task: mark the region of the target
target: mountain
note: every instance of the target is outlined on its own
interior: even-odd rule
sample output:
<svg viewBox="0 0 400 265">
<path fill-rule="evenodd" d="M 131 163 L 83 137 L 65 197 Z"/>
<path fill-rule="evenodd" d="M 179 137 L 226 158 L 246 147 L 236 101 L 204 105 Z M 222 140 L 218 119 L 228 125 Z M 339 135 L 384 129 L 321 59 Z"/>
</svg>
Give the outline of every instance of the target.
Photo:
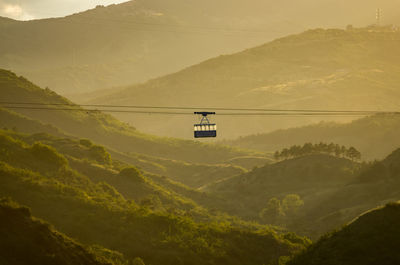
<svg viewBox="0 0 400 265">
<path fill-rule="evenodd" d="M 133 167 L 113 160 L 102 146 L 90 145 L 90 141 L 76 141 L 48 137 L 43 139 L 43 135 L 23 135 L 8 131 L 0 131 L 0 197 L 9 197 L 21 204 L 28 206 L 34 215 L 52 224 L 59 231 L 88 245 L 98 245 L 118 251 L 131 261 L 139 256 L 148 264 L 257 264 L 267 263 L 276 264 L 281 256 L 291 256 L 307 244 L 308 240 L 291 234 L 277 233 L 273 228 L 248 223 L 223 217 L 212 216 L 191 201 L 157 185 Z M 203 217 L 204 222 L 199 220 L 199 215 Z"/>
<path fill-rule="evenodd" d="M 110 104 L 197 107 L 212 110 L 217 107 L 229 108 L 299 109 L 348 110 L 397 110 L 400 93 L 398 87 L 400 67 L 398 63 L 400 59 L 400 48 L 396 44 L 400 38 L 400 31 L 391 27 L 369 27 L 365 28 L 350 28 L 346 30 L 334 29 L 321 29 L 309 30 L 297 35 L 291 35 L 239 53 L 216 57 L 173 74 L 158 78 L 139 85 L 134 85 L 91 101 L 95 103 Z M 290 116 L 223 116 L 238 112 L 217 110 L 216 120 L 219 127 L 219 137 L 230 138 L 307 124 L 323 120 L 349 121 L 357 117 L 339 115 L 311 116 L 294 115 Z M 194 123 L 190 119 L 164 118 L 150 121 L 144 116 L 119 116 L 122 120 L 132 122 L 143 131 L 165 135 L 170 135 L 173 128 L 180 127 L 183 121 Z M 190 137 L 192 132 L 188 129 L 181 131 L 180 136 Z"/>
<path fill-rule="evenodd" d="M 296 158 L 289 159 L 252 170 L 247 173 L 206 185 L 202 190 L 219 199 L 215 201 L 215 207 L 231 214 L 239 216 L 245 219 L 282 226 L 301 235 L 306 235 L 315 240 L 322 235 L 347 223 L 365 211 L 400 199 L 399 187 L 400 181 L 400 148 L 382 160 L 369 163 L 358 163 L 342 158 L 319 154 L 307 155 Z"/>
<path fill-rule="evenodd" d="M 397 203 L 390 203 L 383 207 L 371 210 L 363 214 L 339 230 L 328 234 L 324 236 L 302 253 L 297 256 L 287 263 L 289 265 L 306 265 L 327 264 L 332 265 L 336 264 L 347 265 L 352 265 L 363 264 L 368 265 L 383 264 L 392 265 L 399 264 L 400 260 L 398 249 L 400 230 L 397 224 L 400 220 L 400 205 Z"/>
<path fill-rule="evenodd" d="M 205 186 L 202 190 L 207 192 L 221 199 L 217 206 L 231 214 L 237 215 L 250 220 L 257 220 L 261 222 L 260 213 L 267 205 L 269 200 L 275 197 L 281 199 L 288 195 L 293 194 L 299 195 L 304 204 L 305 209 L 319 199 L 321 195 L 325 194 L 340 187 L 354 179 L 359 168 L 358 164 L 343 158 L 337 158 L 329 155 L 315 154 L 292 159 L 286 160 L 254 169 L 247 173 L 222 180 Z"/>
<path fill-rule="evenodd" d="M 230 141 L 225 141 L 222 143 L 242 148 L 266 151 L 274 151 L 294 145 L 301 145 L 306 142 L 312 142 L 316 143 L 323 142 L 333 142 L 343 145 L 356 147 L 362 154 L 362 158 L 367 160 L 378 159 L 382 159 L 395 149 L 400 146 L 400 141 L 396 133 L 400 130 L 400 116 L 397 114 L 380 114 L 363 118 L 347 123 L 323 122 L 311 125 L 294 128 L 277 130 L 270 133 L 252 135 L 243 137 Z"/>
<path fill-rule="evenodd" d="M 271 1 L 253 0 L 245 2 L 238 0 L 231 1 L 225 0 L 216 1 L 154 0 L 148 1 L 136 0 L 116 5 L 102 6 L 66 17 L 28 21 L 12 21 L 3 17 L 0 21 L 0 68 L 6 68 L 28 77 L 36 83 L 62 93 L 74 94 L 97 89 L 131 84 L 173 72 L 211 57 L 234 52 L 266 42 L 274 38 L 316 27 L 343 27 L 348 24 L 363 25 L 374 23 L 375 10 L 379 6 L 385 11 L 385 23 L 393 23 L 397 17 L 395 10 L 399 5 L 389 0 L 379 1 L 373 0 L 367 1 L 355 0 L 346 4 L 334 1 L 328 1 L 323 4 L 315 0 L 307 0 L 299 7 L 295 7 L 288 1 Z M 358 11 L 356 16 L 353 11 L 354 7 Z"/>
<path fill-rule="evenodd" d="M 88 248 L 78 243 L 53 229 L 49 224 L 32 217 L 29 209 L 18 205 L 8 200 L 2 199 L 0 202 L 0 232 L 1 236 L 0 241 L 0 263 L 6 265 L 16 264 L 27 265 L 41 265 L 48 264 L 73 265 L 77 264 L 98 265 L 125 264 L 125 260 L 121 258 L 119 263 L 117 259 L 109 260 L 104 256 L 99 255 L 99 252 L 95 254 Z M 105 253 L 116 254 L 115 257 L 118 257 L 118 253 L 114 253 L 109 250 L 103 250 Z"/>
<path fill-rule="evenodd" d="M 294 220 L 291 226 L 292 230 L 302 234 L 306 234 L 314 238 L 333 229 L 340 227 L 343 224 L 349 222 L 357 216 L 369 209 L 383 205 L 389 202 L 398 201 L 400 198 L 400 194 L 398 189 L 400 182 L 400 149 L 397 149 L 383 160 L 372 163 L 363 167 L 361 171 L 350 181 L 346 184 L 322 196 L 312 204 L 304 208 L 301 216 Z"/>
<path fill-rule="evenodd" d="M 22 77 L 18 77 L 14 73 L 4 70 L 0 70 L 0 98 L 8 112 L 3 111 L 4 115 L 13 116 L 12 120 L 18 121 L 20 125 L 25 124 L 23 119 L 34 120 L 46 125 L 58 128 L 64 134 L 82 138 L 87 138 L 123 153 L 137 153 L 152 156 L 196 163 L 206 163 L 219 164 L 236 157 L 251 156 L 265 156 L 261 153 L 237 149 L 232 147 L 173 138 L 157 137 L 140 132 L 133 127 L 99 111 L 86 111 L 63 97 L 48 89 L 42 89 Z M 0 125 L 14 127 L 10 120 L 0 121 Z M 33 103 L 33 105 L 4 104 L 4 102 L 12 102 Z M 20 128 L 24 132 L 32 133 L 32 131 L 27 131 L 21 128 L 30 129 L 27 124 Z M 19 113 L 10 115 L 10 111 Z M 51 133 L 48 128 L 43 131 Z M 44 104 L 39 106 L 34 104 Z M 39 126 L 37 122 L 35 126 Z"/>
</svg>

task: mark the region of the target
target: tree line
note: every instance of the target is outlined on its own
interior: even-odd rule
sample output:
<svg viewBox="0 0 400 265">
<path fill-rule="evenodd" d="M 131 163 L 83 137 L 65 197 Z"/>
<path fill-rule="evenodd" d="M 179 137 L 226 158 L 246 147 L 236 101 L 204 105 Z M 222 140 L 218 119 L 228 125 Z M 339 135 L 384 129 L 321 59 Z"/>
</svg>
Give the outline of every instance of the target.
<svg viewBox="0 0 400 265">
<path fill-rule="evenodd" d="M 352 161 L 361 159 L 361 154 L 356 148 L 352 147 L 347 148 L 347 147 L 332 143 L 329 144 L 320 142 L 319 144 L 306 143 L 302 146 L 298 145 L 294 145 L 289 148 L 285 148 L 280 151 L 275 151 L 274 158 L 277 160 L 282 160 L 299 157 L 307 155 L 316 154 L 325 154 L 332 155 L 337 157 L 348 158 L 352 160 Z"/>
</svg>

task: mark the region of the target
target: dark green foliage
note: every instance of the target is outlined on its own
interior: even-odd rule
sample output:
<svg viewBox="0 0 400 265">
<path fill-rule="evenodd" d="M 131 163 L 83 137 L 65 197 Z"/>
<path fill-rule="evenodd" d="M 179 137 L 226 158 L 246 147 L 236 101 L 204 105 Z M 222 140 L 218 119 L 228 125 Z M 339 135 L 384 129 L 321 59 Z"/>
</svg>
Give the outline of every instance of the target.
<svg viewBox="0 0 400 265">
<path fill-rule="evenodd" d="M 294 158 L 314 154 L 324 154 L 333 155 L 337 157 L 344 157 L 348 158 L 352 160 L 361 160 L 361 153 L 353 147 L 350 147 L 348 150 L 345 146 L 341 146 L 337 144 L 332 143 L 328 144 L 322 142 L 318 144 L 306 143 L 302 146 L 296 145 L 289 147 L 291 148 L 286 148 L 281 151 L 277 151 L 274 153 L 274 157 L 276 160 Z"/>
<path fill-rule="evenodd" d="M 398 246 L 400 245 L 400 205 L 397 203 L 392 203 L 380 208 L 366 213 L 359 217 L 354 221 L 336 232 L 331 233 L 324 236 L 314 244 L 310 246 L 307 250 L 293 258 L 287 265 L 357 265 L 361 264 L 366 265 L 395 265 L 400 264 L 400 254 Z"/>
<path fill-rule="evenodd" d="M 284 215 L 284 211 L 283 213 L 282 208 L 280 200 L 275 197 L 272 197 L 268 202 L 266 208 L 263 209 L 260 213 L 260 218 L 261 218 L 263 222 L 276 225 L 281 223 L 282 218 Z"/>
<path fill-rule="evenodd" d="M 79 142 L 80 144 L 89 148 L 90 147 L 92 147 L 93 143 L 88 139 L 81 139 Z"/>
<path fill-rule="evenodd" d="M 134 259 L 132 263 L 132 265 L 145 265 L 145 264 L 141 258 L 138 257 Z"/>
<path fill-rule="evenodd" d="M 50 165 L 57 169 L 66 166 L 68 162 L 67 161 L 62 155 L 58 154 L 56 150 L 52 147 L 45 145 L 41 143 L 35 143 L 30 149 L 30 151 L 37 159 Z"/>
<path fill-rule="evenodd" d="M 90 152 L 92 157 L 98 162 L 102 164 L 110 164 L 111 162 L 111 157 L 109 153 L 107 152 L 103 146 L 93 145 L 92 145 L 88 148 L 90 148 Z"/>
<path fill-rule="evenodd" d="M 266 215 L 264 210 L 267 206 L 270 199 L 276 197 L 277 200 L 282 201 L 287 197 L 285 204 L 289 203 L 288 199 L 290 195 L 297 194 L 301 199 L 294 204 L 304 202 L 304 207 L 310 206 L 331 190 L 344 185 L 352 181 L 356 178 L 361 166 L 345 158 L 339 158 L 324 154 L 312 154 L 282 161 L 251 170 L 247 173 L 229 178 L 219 182 L 208 186 L 203 190 L 211 193 L 211 194 L 223 199 L 223 201 L 215 200 L 216 207 L 231 214 L 237 215 L 247 219 L 259 218 L 261 213 L 262 218 L 260 221 L 273 223 L 283 225 L 292 219 L 293 215 L 286 219 L 278 218 L 275 222 L 275 217 L 285 215 L 293 210 L 288 210 L 293 206 L 285 205 L 281 205 L 281 210 L 275 212 L 275 216 L 270 216 Z M 303 214 L 303 209 L 297 213 Z"/>
<path fill-rule="evenodd" d="M 28 208 L 20 206 L 10 200 L 0 199 L 0 263 L 3 265 L 55 265 L 74 265 L 78 264 L 93 265 L 123 265 L 123 258 L 117 263 L 111 262 L 107 257 L 99 255 L 93 253 L 83 246 L 62 234 L 54 230 L 49 224 L 33 218 Z"/>
<path fill-rule="evenodd" d="M 391 154 L 384 160 L 364 165 L 360 173 L 345 185 L 336 187 L 333 191 L 323 194 L 309 206 L 305 202 L 304 216 L 294 220 L 294 226 L 293 230 L 304 233 L 311 237 L 316 238 L 322 234 L 338 227 L 343 224 L 348 222 L 363 212 L 391 201 L 396 201 L 400 199 L 400 191 L 398 187 L 400 186 L 400 148 Z"/>
<path fill-rule="evenodd" d="M 317 143 L 320 142 L 331 142 L 346 146 L 352 146 L 358 150 L 363 154 L 363 159 L 371 160 L 376 159 L 382 159 L 400 145 L 400 139 L 397 132 L 400 132 L 400 116 L 396 114 L 379 114 L 355 120 L 349 123 L 320 122 L 316 124 L 288 129 L 282 129 L 271 132 L 248 136 L 239 138 L 233 141 L 224 142 L 233 146 L 263 151 L 268 151 L 282 149 L 288 146 L 301 145 L 307 142 Z M 343 154 L 344 149 L 335 155 Z"/>
<path fill-rule="evenodd" d="M 121 176 L 127 178 L 131 181 L 142 183 L 144 182 L 144 179 L 142 175 L 138 169 L 134 167 L 129 167 L 122 169 L 119 174 Z"/>
<path fill-rule="evenodd" d="M 301 240 L 286 239 L 264 226 L 253 226 L 243 222 L 240 227 L 224 218 L 219 219 L 210 217 L 206 219 L 209 223 L 197 222 L 191 218 L 191 211 L 184 211 L 179 215 L 163 212 L 165 198 L 183 199 L 178 196 L 173 197 L 173 192 L 159 188 L 158 195 L 150 196 L 143 203 L 144 207 L 136 205 L 132 200 L 127 200 L 119 191 L 131 196 L 138 190 L 154 192 L 157 185 L 152 184 L 150 180 L 140 183 L 133 181 L 121 176 L 106 165 L 90 164 L 89 160 L 79 161 L 75 158 L 69 157 L 70 162 L 64 169 L 57 172 L 50 172 L 44 166 L 38 170 L 34 165 L 40 161 L 36 156 L 26 156 L 31 153 L 29 143 L 21 140 L 28 139 L 33 140 L 40 136 L 26 136 L 15 134 L 0 136 L 0 146 L 13 156 L 26 157 L 23 163 L 8 156 L 1 157 L 0 168 L 0 196 L 11 196 L 17 201 L 30 207 L 35 215 L 50 222 L 60 231 L 87 244 L 96 244 L 121 252 L 130 260 L 140 256 L 146 264 L 174 265 L 179 263 L 188 264 L 228 264 L 237 265 L 245 263 L 258 265 L 263 263 L 277 264 L 279 256 L 290 256 L 304 245 Z M 89 165 L 99 170 L 89 178 L 80 172 L 93 170 Z M 61 139 L 47 137 L 47 141 L 59 146 Z M 85 147 L 76 142 L 77 147 L 76 151 Z M 111 260 L 118 260 L 117 256 L 110 254 Z M 77 167 L 79 172 L 72 170 L 71 166 Z M 138 175 L 135 169 L 134 176 Z M 114 186 L 103 181 L 106 180 Z M 197 207 L 192 203 L 192 208 Z"/>
</svg>

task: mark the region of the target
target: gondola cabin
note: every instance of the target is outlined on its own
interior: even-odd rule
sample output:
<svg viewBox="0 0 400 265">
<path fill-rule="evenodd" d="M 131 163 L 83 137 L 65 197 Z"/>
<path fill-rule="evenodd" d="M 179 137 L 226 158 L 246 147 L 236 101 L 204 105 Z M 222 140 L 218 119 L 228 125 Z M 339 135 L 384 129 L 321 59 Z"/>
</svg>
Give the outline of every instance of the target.
<svg viewBox="0 0 400 265">
<path fill-rule="evenodd" d="M 194 137 L 196 138 L 215 137 L 217 136 L 217 125 L 215 124 L 206 124 L 208 125 L 200 124 L 195 124 L 194 127 Z"/>
<path fill-rule="evenodd" d="M 199 124 L 194 124 L 194 137 L 197 138 L 203 138 L 216 137 L 217 135 L 217 125 L 213 123 L 210 123 L 209 118 L 208 120 L 207 115 L 212 115 L 216 113 L 214 112 L 195 112 L 195 114 L 200 115 L 202 115 L 202 118 Z"/>
</svg>

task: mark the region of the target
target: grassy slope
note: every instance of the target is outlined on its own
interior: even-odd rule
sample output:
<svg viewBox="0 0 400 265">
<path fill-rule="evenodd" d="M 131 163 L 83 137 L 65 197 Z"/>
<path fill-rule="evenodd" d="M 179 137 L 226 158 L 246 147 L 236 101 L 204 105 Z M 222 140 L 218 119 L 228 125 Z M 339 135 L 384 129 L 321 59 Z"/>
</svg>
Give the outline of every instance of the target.
<svg viewBox="0 0 400 265">
<path fill-rule="evenodd" d="M 25 265 L 48 265 L 52 264 L 67 265 L 83 264 L 92 265 L 100 265 L 123 264 L 123 258 L 118 263 L 114 262 L 104 257 L 93 254 L 85 247 L 53 229 L 50 225 L 32 217 L 28 208 L 22 207 L 7 200 L 0 200 L 0 263 L 6 265 L 16 264 Z M 110 250 L 106 252 L 112 253 Z"/>
<path fill-rule="evenodd" d="M 0 192 L 1 196 L 10 196 L 18 202 L 29 206 L 35 215 L 52 223 L 59 230 L 87 244 L 99 244 L 119 251 L 131 259 L 138 256 L 143 257 L 146 263 L 157 264 L 243 264 L 276 263 L 279 256 L 288 256 L 301 246 L 288 241 L 298 242 L 297 238 L 287 239 L 275 234 L 272 230 L 265 228 L 261 231 L 256 231 L 248 226 L 238 228 L 225 222 L 215 222 L 210 224 L 196 223 L 190 218 L 170 214 L 153 212 L 147 208 L 139 207 L 133 201 L 128 201 L 114 188 L 102 182 L 96 184 L 84 175 L 71 170 L 65 158 L 54 150 L 46 148 L 38 149 L 10 136 L 1 136 L 1 143 L 2 154 L 0 168 L 1 179 Z"/>
<path fill-rule="evenodd" d="M 379 264 L 392 265 L 399 264 L 400 260 L 400 255 L 398 249 L 400 234 L 400 229 L 398 225 L 400 221 L 400 205 L 397 203 L 393 203 L 381 208 L 370 211 L 362 215 L 355 220 L 338 231 L 329 234 L 323 237 L 305 251 L 289 262 L 288 265 L 315 265 L 319 264 L 332 265 L 340 264 L 341 265 L 359 265 L 357 264 L 372 265 Z"/>
<path fill-rule="evenodd" d="M 119 152 L 113 149 L 108 149 L 113 158 L 134 165 L 144 171 L 160 175 L 166 176 L 180 182 L 195 188 L 202 186 L 212 181 L 235 175 L 242 173 L 244 169 L 236 165 L 244 166 L 248 169 L 254 167 L 254 165 L 261 165 L 271 161 L 265 157 L 239 157 L 226 161 L 220 165 L 213 165 L 190 163 L 182 161 L 156 157 L 142 154 L 128 153 Z M 68 137 L 73 138 L 52 125 L 42 123 L 37 120 L 33 120 L 22 115 L 9 110 L 0 108 L 0 128 L 15 130 L 27 133 L 45 133 L 64 138 Z"/>
<path fill-rule="evenodd" d="M 288 194 L 297 194 L 301 196 L 307 206 L 317 201 L 322 194 L 334 190 L 355 178 L 353 171 L 357 170 L 358 165 L 346 159 L 338 158 L 326 155 L 311 155 L 284 161 L 254 169 L 250 172 L 215 183 L 205 187 L 205 190 L 216 196 L 220 197 L 225 203 L 219 206 L 224 209 L 229 213 L 236 214 L 245 218 L 258 219 L 258 215 L 263 208 L 266 207 L 268 200 L 273 197 L 277 197 L 281 199 Z"/>
<path fill-rule="evenodd" d="M 199 142 L 169 138 L 161 138 L 144 134 L 110 116 L 99 112 L 93 113 L 88 113 L 80 111 L 67 111 L 63 110 L 53 111 L 14 109 L 13 110 L 32 119 L 40 121 L 54 126 L 69 134 L 83 138 L 87 138 L 123 152 L 132 152 L 192 162 L 215 163 L 221 162 L 239 156 L 248 155 L 249 152 L 219 145 L 205 144 Z M 61 104 L 72 103 L 50 90 L 43 90 L 25 79 L 5 70 L 0 70 L 0 91 L 2 101 L 15 102 L 60 103 Z M 52 106 L 55 108 L 64 108 L 66 107 Z"/>
<path fill-rule="evenodd" d="M 377 32 L 366 29 L 354 30 L 324 29 L 316 29 L 272 41 L 266 44 L 231 55 L 217 57 L 173 74 L 155 79 L 139 85 L 135 85 L 95 101 L 100 103 L 159 105 L 173 106 L 177 105 L 211 107 L 225 107 L 300 109 L 395 109 L 400 95 L 398 88 L 400 51 L 397 43 L 400 38 L 400 32 Z M 299 117 L 282 119 L 282 117 L 231 117 L 217 116 L 221 137 L 231 137 L 308 123 L 322 119 L 320 117 Z M 147 130 L 167 135 L 174 126 L 178 126 L 178 121 L 172 118 L 168 119 L 160 118 L 155 125 L 139 117 L 125 117 L 125 120 L 135 121 L 136 126 Z M 182 135 L 190 136 L 189 131 L 182 131 Z M 336 120 L 345 120 L 346 118 L 336 116 Z M 207 95 L 206 101 L 198 102 Z"/>
<path fill-rule="evenodd" d="M 377 115 L 364 118 L 346 124 L 330 123 L 321 123 L 313 125 L 301 127 L 275 131 L 271 133 L 254 135 L 243 137 L 233 141 L 229 141 L 224 143 L 242 148 L 246 148 L 258 150 L 269 151 L 277 150 L 297 144 L 302 144 L 306 142 L 332 142 L 348 146 L 354 146 L 361 151 L 364 159 L 382 159 L 400 145 L 400 141 L 397 133 L 400 129 L 400 116 L 395 114 L 393 115 Z"/>
<path fill-rule="evenodd" d="M 304 210 L 304 215 L 294 222 L 292 229 L 298 232 L 308 234 L 309 236 L 316 237 L 341 225 L 348 222 L 363 212 L 367 210 L 392 201 L 396 201 L 400 199 L 400 193 L 398 189 L 400 182 L 400 150 L 398 149 L 385 159 L 368 166 L 364 168 L 358 176 L 346 185 L 322 197 Z"/>
</svg>

